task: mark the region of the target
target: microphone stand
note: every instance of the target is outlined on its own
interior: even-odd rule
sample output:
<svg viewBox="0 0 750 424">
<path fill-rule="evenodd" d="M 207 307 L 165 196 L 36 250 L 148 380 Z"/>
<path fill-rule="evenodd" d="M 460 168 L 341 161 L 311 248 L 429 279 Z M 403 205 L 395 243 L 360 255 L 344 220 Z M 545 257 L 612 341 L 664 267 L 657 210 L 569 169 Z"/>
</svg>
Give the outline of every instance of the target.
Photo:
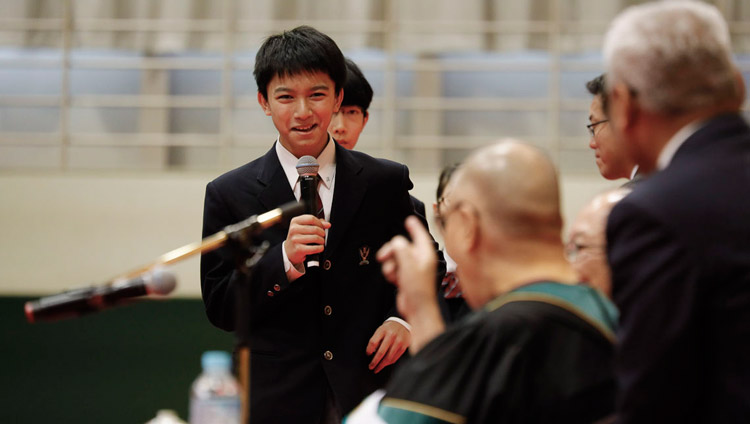
<svg viewBox="0 0 750 424">
<path fill-rule="evenodd" d="M 248 218 L 235 224 L 229 225 L 222 230 L 197 242 L 188 244 L 168 252 L 159 257 L 153 262 L 130 271 L 122 275 L 121 278 L 133 278 L 162 265 L 169 265 L 183 260 L 196 254 L 202 254 L 219 248 L 234 239 L 243 240 L 246 246 L 250 246 L 247 239 L 259 233 L 264 229 L 281 221 L 303 213 L 305 206 L 297 202 L 291 202 L 262 214 Z"/>
<path fill-rule="evenodd" d="M 186 245 L 166 253 L 151 263 L 125 273 L 122 277 L 131 278 L 153 269 L 158 266 L 176 263 L 196 254 L 205 253 L 227 245 L 234 254 L 236 269 L 240 278 L 236 290 L 236 329 L 235 333 L 238 349 L 238 374 L 241 386 L 244 391 L 241 402 L 242 423 L 249 424 L 250 374 L 250 350 L 249 341 L 250 329 L 251 283 L 254 268 L 270 247 L 269 241 L 263 240 L 260 244 L 260 231 L 281 221 L 303 213 L 305 206 L 297 202 L 290 202 L 277 208 L 228 226 L 222 230 L 197 242 Z"/>
<path fill-rule="evenodd" d="M 240 383 L 244 391 L 241 401 L 242 423 L 249 424 L 250 374 L 250 347 L 249 340 L 250 330 L 251 284 L 254 268 L 270 247 L 270 243 L 265 240 L 259 243 L 261 233 L 264 229 L 304 212 L 305 205 L 298 202 L 289 202 L 277 208 L 225 227 L 220 231 L 197 242 L 189 244 L 173 250 L 159 257 L 153 262 L 130 271 L 118 278 L 134 278 L 159 266 L 173 264 L 194 255 L 208 252 L 219 248 L 226 244 L 234 254 L 236 269 L 240 278 L 236 290 L 236 329 L 235 333 L 238 349 L 238 371 Z M 110 283 L 118 280 L 113 278 Z"/>
<path fill-rule="evenodd" d="M 229 233 L 226 243 L 233 253 L 235 258 L 235 265 L 239 278 L 236 287 L 235 334 L 238 361 L 237 366 L 238 377 L 243 391 L 241 398 L 241 423 L 250 424 L 250 331 L 251 285 L 255 267 L 270 247 L 270 243 L 264 239 L 259 245 L 254 236 L 246 232 Z"/>
</svg>

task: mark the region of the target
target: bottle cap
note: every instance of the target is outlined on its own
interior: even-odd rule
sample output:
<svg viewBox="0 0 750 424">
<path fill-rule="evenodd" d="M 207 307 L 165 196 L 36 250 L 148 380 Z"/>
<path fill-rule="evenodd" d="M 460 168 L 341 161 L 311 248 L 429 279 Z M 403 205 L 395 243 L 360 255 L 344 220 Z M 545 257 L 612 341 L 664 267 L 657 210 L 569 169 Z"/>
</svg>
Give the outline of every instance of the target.
<svg viewBox="0 0 750 424">
<path fill-rule="evenodd" d="M 162 409 L 164 410 L 158 410 L 156 417 L 147 422 L 146 424 L 187 424 L 183 421 L 182 421 L 174 410 Z"/>
<path fill-rule="evenodd" d="M 201 362 L 203 370 L 230 370 L 231 364 L 231 357 L 229 353 L 224 351 L 207 351 L 202 354 Z"/>
</svg>

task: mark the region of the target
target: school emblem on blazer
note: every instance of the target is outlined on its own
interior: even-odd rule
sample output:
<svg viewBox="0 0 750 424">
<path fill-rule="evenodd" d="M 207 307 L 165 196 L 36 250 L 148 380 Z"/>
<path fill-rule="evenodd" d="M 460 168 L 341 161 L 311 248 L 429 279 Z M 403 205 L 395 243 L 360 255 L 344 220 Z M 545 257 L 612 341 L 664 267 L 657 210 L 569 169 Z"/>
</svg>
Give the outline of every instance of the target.
<svg viewBox="0 0 750 424">
<path fill-rule="evenodd" d="M 359 248 L 359 253 L 361 260 L 359 263 L 360 266 L 367 265 L 369 265 L 368 257 L 370 252 L 370 247 L 366 245 L 363 246 Z"/>
</svg>

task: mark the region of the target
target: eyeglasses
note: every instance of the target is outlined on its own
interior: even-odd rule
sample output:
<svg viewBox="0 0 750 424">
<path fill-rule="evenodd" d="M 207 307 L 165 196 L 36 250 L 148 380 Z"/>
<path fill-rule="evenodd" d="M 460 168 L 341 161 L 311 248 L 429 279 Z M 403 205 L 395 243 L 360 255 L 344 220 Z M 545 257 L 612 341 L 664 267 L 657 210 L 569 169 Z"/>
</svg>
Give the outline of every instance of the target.
<svg viewBox="0 0 750 424">
<path fill-rule="evenodd" d="M 444 231 L 446 226 L 449 215 L 456 210 L 461 207 L 464 203 L 463 201 L 458 201 L 449 208 L 450 204 L 446 198 L 440 198 L 438 204 L 438 210 L 435 216 L 435 220 L 437 224 L 441 231 Z"/>
<path fill-rule="evenodd" d="M 587 244 L 572 242 L 570 242 L 565 245 L 565 255 L 568 261 L 572 263 L 578 258 L 582 251 L 589 249 L 603 249 L 607 246 L 603 245 Z"/>
<path fill-rule="evenodd" d="M 593 137 L 596 135 L 595 131 L 595 127 L 600 124 L 604 123 L 609 122 L 609 119 L 605 119 L 586 125 L 591 137 Z"/>
<path fill-rule="evenodd" d="M 334 112 L 334 116 L 341 114 L 346 117 L 348 116 L 353 117 L 363 116 L 364 114 L 363 110 L 358 106 L 342 106 L 338 112 Z"/>
</svg>

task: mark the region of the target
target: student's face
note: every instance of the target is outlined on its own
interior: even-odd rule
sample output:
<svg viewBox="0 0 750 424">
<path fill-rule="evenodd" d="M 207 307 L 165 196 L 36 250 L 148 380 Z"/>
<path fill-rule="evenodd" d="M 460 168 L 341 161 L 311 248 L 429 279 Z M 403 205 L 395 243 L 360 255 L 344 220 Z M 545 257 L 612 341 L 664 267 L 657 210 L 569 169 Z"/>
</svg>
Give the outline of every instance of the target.
<svg viewBox="0 0 750 424">
<path fill-rule="evenodd" d="M 354 149 L 358 141 L 360 135 L 368 121 L 368 117 L 359 106 L 342 106 L 339 111 L 333 115 L 329 129 L 335 140 L 344 147 L 350 150 Z"/>
<path fill-rule="evenodd" d="M 629 164 L 625 151 L 622 150 L 620 143 L 618 143 L 613 133 L 609 122 L 602 122 L 608 119 L 605 115 L 602 106 L 601 96 L 597 94 L 591 102 L 589 118 L 590 124 L 601 122 L 593 127 L 594 135 L 590 136 L 589 147 L 595 152 L 596 164 L 602 176 L 607 179 L 629 178 L 633 169 L 633 165 Z"/>
<path fill-rule="evenodd" d="M 285 76 L 275 76 L 267 86 L 267 101 L 262 94 L 258 92 L 258 100 L 266 115 L 271 116 L 274 124 L 279 133 L 279 140 L 284 147 L 298 158 L 305 155 L 317 157 L 327 143 L 327 132 L 332 116 L 339 108 L 343 95 L 343 91 L 335 92 L 335 84 L 325 72 L 314 72 Z"/>
</svg>

